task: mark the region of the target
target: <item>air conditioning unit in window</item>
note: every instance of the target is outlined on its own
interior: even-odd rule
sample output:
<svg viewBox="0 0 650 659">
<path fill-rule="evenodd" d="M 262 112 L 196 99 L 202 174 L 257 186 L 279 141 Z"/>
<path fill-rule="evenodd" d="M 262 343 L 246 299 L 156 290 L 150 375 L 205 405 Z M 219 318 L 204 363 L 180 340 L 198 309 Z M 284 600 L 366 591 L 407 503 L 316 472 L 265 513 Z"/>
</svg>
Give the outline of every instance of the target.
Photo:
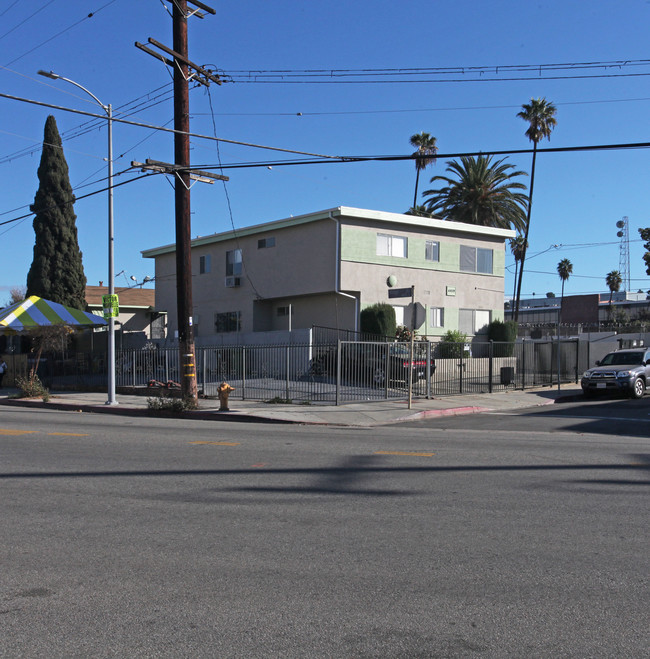
<svg viewBox="0 0 650 659">
<path fill-rule="evenodd" d="M 229 276 L 225 277 L 225 287 L 231 288 L 235 287 L 239 287 L 241 284 L 241 278 L 239 277 L 232 276 Z"/>
</svg>

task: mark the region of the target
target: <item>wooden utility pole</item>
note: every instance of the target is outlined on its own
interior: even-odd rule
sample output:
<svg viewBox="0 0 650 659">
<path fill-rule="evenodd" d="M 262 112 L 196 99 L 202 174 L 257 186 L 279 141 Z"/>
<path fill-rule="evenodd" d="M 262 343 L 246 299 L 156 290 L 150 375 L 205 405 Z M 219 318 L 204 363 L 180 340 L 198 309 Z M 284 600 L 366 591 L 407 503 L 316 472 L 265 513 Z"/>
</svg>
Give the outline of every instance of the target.
<svg viewBox="0 0 650 659">
<path fill-rule="evenodd" d="M 197 399 L 197 391 L 194 338 L 191 318 L 193 309 L 191 266 L 191 218 L 189 169 L 190 165 L 189 118 L 189 111 L 187 15 L 187 0 L 176 0 L 173 4 L 173 50 L 181 56 L 174 59 L 174 126 L 176 131 L 174 139 L 175 164 L 180 168 L 176 173 L 175 188 L 177 299 L 177 307 L 180 375 L 181 391 L 183 398 Z"/>
<path fill-rule="evenodd" d="M 133 163 L 146 169 L 175 174 L 175 206 L 177 303 L 177 315 L 181 393 L 184 398 L 197 399 L 197 391 L 194 338 L 192 324 L 193 299 L 192 292 L 190 180 L 209 182 L 213 179 L 229 180 L 225 177 L 204 172 L 192 173 L 190 161 L 189 79 L 208 87 L 211 81 L 221 85 L 222 81 L 217 74 L 188 60 L 187 19 L 191 16 L 204 17 L 203 11 L 214 15 L 216 11 L 199 0 L 173 0 L 173 49 L 169 48 L 149 37 L 148 42 L 163 51 L 164 55 L 137 41 L 135 46 L 173 68 L 174 92 L 174 145 L 175 163 L 171 164 L 148 160 L 144 163 Z M 196 7 L 188 11 L 188 2 Z"/>
</svg>

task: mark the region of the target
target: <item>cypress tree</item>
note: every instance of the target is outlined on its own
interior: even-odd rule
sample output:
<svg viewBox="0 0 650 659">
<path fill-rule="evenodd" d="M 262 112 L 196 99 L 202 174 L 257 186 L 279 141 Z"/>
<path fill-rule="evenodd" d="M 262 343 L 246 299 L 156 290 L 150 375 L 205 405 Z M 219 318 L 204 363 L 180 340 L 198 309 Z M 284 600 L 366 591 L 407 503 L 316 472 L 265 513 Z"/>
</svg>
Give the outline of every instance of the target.
<svg viewBox="0 0 650 659">
<path fill-rule="evenodd" d="M 27 278 L 27 296 L 36 295 L 51 301 L 80 309 L 86 309 L 85 292 L 86 279 L 83 268 L 82 257 L 78 242 L 73 205 L 75 200 L 69 180 L 68 167 L 63 153 L 62 144 L 54 116 L 48 116 L 45 124 L 43 148 L 38 173 L 39 185 L 34 202 L 30 209 L 35 215 L 33 223 L 35 238 L 32 263 Z"/>
</svg>

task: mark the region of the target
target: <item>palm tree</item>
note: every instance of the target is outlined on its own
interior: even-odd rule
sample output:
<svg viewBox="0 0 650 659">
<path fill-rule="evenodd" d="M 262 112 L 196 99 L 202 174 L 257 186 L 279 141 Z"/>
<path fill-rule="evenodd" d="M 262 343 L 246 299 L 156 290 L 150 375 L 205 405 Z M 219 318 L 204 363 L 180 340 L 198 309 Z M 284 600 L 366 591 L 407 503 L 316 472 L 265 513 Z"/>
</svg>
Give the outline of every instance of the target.
<svg viewBox="0 0 650 659">
<path fill-rule="evenodd" d="M 606 283 L 610 291 L 609 304 L 609 315 L 611 320 L 612 314 L 612 305 L 613 293 L 619 291 L 622 283 L 622 278 L 621 273 L 617 270 L 613 270 L 606 275 Z"/>
<path fill-rule="evenodd" d="M 446 171 L 454 176 L 436 176 L 431 179 L 431 183 L 442 181 L 447 185 L 439 189 L 425 191 L 423 195 L 428 198 L 426 205 L 429 212 L 446 220 L 499 228 L 514 229 L 521 232 L 525 225 L 527 195 L 518 191 L 526 189 L 524 184 L 513 179 L 526 173 L 521 171 L 513 171 L 514 165 L 506 163 L 504 159 L 493 162 L 491 156 L 478 155 L 478 157 L 468 156 L 461 157 L 460 162 L 448 161 Z"/>
<path fill-rule="evenodd" d="M 526 246 L 528 242 L 534 182 L 537 148 L 539 141 L 543 138 L 550 139 L 550 134 L 557 123 L 555 116 L 557 110 L 553 103 L 549 102 L 544 98 L 531 99 L 531 103 L 522 105 L 522 110 L 516 115 L 528 122 L 529 126 L 525 134 L 533 144 L 533 152 L 531 174 L 526 222 L 524 235 Z M 524 246 L 518 280 L 514 320 L 518 320 L 519 307 L 526 251 Z"/>
<path fill-rule="evenodd" d="M 433 215 L 428 211 L 426 206 L 422 205 L 418 205 L 411 208 L 403 214 L 407 215 L 416 216 L 422 217 L 433 218 Z"/>
<path fill-rule="evenodd" d="M 511 252 L 515 260 L 514 286 L 513 297 L 513 306 L 516 298 L 517 280 L 518 267 L 524 247 L 525 240 L 523 234 L 518 234 L 515 238 L 509 239 L 509 241 Z"/>
<path fill-rule="evenodd" d="M 557 266 L 557 271 L 562 283 L 561 298 L 561 302 L 558 323 L 558 337 L 559 335 L 559 327 L 561 323 L 562 310 L 564 293 L 564 289 L 565 283 L 573 272 L 573 265 L 569 260 L 565 258 L 560 261 Z"/>
<path fill-rule="evenodd" d="M 413 154 L 416 158 L 415 162 L 416 172 L 415 194 L 414 195 L 413 208 L 417 208 L 417 196 L 419 181 L 419 177 L 420 171 L 425 169 L 430 165 L 435 163 L 438 150 L 435 137 L 423 131 L 421 133 L 412 135 L 410 139 L 410 144 L 418 150 Z"/>
</svg>

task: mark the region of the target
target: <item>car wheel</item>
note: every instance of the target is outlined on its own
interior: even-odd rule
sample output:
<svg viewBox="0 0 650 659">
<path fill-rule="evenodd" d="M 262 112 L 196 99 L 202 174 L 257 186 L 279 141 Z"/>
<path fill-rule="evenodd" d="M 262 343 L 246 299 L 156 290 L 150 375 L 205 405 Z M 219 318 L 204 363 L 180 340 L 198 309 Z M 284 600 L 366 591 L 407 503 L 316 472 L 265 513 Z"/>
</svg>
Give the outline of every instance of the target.
<svg viewBox="0 0 650 659">
<path fill-rule="evenodd" d="M 381 387 L 385 385 L 386 380 L 386 376 L 384 368 L 378 367 L 373 370 L 372 375 L 372 381 L 373 385 L 377 387 Z"/>
<path fill-rule="evenodd" d="M 637 399 L 642 398 L 645 392 L 645 383 L 642 378 L 637 378 L 633 384 L 632 393 L 632 397 Z"/>
</svg>

